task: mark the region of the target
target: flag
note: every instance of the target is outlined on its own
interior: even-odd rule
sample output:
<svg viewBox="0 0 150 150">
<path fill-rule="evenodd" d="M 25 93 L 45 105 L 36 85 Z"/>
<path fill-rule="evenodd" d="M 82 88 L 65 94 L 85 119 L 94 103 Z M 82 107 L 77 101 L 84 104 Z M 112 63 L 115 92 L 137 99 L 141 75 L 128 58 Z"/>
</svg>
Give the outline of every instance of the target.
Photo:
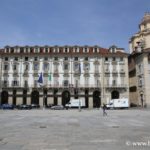
<svg viewBox="0 0 150 150">
<path fill-rule="evenodd" d="M 51 75 L 50 73 L 48 77 L 49 81 L 51 81 Z"/>
<path fill-rule="evenodd" d="M 41 73 L 37 82 L 40 84 L 38 85 L 43 85 L 43 74 Z"/>
</svg>

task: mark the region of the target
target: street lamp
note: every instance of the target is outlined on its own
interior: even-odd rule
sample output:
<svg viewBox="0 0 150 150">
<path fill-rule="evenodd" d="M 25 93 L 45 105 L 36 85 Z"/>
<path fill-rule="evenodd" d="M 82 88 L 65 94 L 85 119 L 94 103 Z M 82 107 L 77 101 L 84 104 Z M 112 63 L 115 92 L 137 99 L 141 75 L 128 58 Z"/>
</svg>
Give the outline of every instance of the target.
<svg viewBox="0 0 150 150">
<path fill-rule="evenodd" d="M 45 109 L 46 104 L 46 100 L 47 96 L 45 93 L 43 96 L 43 109 Z"/>
</svg>

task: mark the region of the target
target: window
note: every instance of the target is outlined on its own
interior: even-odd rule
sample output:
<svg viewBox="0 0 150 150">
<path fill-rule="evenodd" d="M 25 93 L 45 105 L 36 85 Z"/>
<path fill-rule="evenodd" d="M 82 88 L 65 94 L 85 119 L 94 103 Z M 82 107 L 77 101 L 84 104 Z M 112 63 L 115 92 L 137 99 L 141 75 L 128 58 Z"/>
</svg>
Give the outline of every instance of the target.
<svg viewBox="0 0 150 150">
<path fill-rule="evenodd" d="M 54 60 L 57 61 L 58 61 L 58 57 L 54 57 Z"/>
<path fill-rule="evenodd" d="M 69 81 L 68 80 L 64 80 L 64 86 L 68 86 L 69 85 Z"/>
<path fill-rule="evenodd" d="M 114 79 L 112 84 L 115 86 L 116 84 L 116 79 L 115 81 Z"/>
<path fill-rule="evenodd" d="M 15 57 L 14 60 L 17 61 L 18 61 L 18 57 Z"/>
<path fill-rule="evenodd" d="M 47 61 L 48 61 L 48 57 L 44 57 L 44 60 Z"/>
<path fill-rule="evenodd" d="M 29 69 L 29 65 L 27 63 L 25 66 L 25 71 L 28 71 Z"/>
<path fill-rule="evenodd" d="M 34 57 L 34 61 L 37 61 L 39 59 L 36 57 Z"/>
<path fill-rule="evenodd" d="M 116 61 L 116 58 L 114 57 L 111 59 L 114 61 Z"/>
<path fill-rule="evenodd" d="M 13 70 L 17 70 L 17 65 L 15 63 L 13 66 Z"/>
<path fill-rule="evenodd" d="M 84 69 L 85 71 L 89 71 L 90 67 L 90 64 L 89 63 L 85 63 L 84 65 Z"/>
<path fill-rule="evenodd" d="M 8 61 L 8 57 L 5 57 L 5 61 Z"/>
<path fill-rule="evenodd" d="M 48 53 L 48 48 L 45 48 L 45 52 Z"/>
<path fill-rule="evenodd" d="M 40 66 L 38 64 L 34 64 L 34 70 L 38 70 L 38 66 Z"/>
<path fill-rule="evenodd" d="M 123 57 L 120 57 L 120 61 L 122 62 L 123 61 Z"/>
<path fill-rule="evenodd" d="M 27 87 L 28 87 L 28 81 L 26 79 L 24 82 L 24 86 Z"/>
<path fill-rule="evenodd" d="M 24 48 L 22 46 L 20 49 L 20 53 L 23 53 L 24 52 Z"/>
<path fill-rule="evenodd" d="M 25 57 L 25 61 L 28 61 L 28 57 Z"/>
<path fill-rule="evenodd" d="M 49 65 L 50 64 L 47 63 L 43 64 L 43 68 L 44 70 L 48 70 L 49 69 Z"/>
<path fill-rule="evenodd" d="M 68 51 L 68 48 L 65 48 L 65 53 L 69 52 Z"/>
<path fill-rule="evenodd" d="M 68 59 L 68 57 L 65 57 L 64 60 L 67 61 Z"/>
<path fill-rule="evenodd" d="M 8 81 L 6 80 L 4 80 L 4 87 L 7 87 L 8 83 Z"/>
<path fill-rule="evenodd" d="M 11 53 L 14 53 L 14 48 L 11 48 Z"/>
<path fill-rule="evenodd" d="M 5 64 L 4 66 L 4 70 L 8 70 L 8 65 Z"/>
<path fill-rule="evenodd" d="M 85 61 L 88 61 L 88 57 L 85 57 Z"/>
<path fill-rule="evenodd" d="M 78 57 L 75 57 L 74 60 L 77 61 L 78 61 Z"/>
<path fill-rule="evenodd" d="M 18 84 L 18 82 L 19 81 L 16 80 L 12 81 L 12 85 L 15 86 L 19 85 Z"/>
<path fill-rule="evenodd" d="M 69 69 L 69 65 L 68 64 L 64 64 L 64 70 L 68 70 Z"/>
<path fill-rule="evenodd" d="M 105 57 L 105 61 L 108 61 L 108 57 Z"/>
</svg>

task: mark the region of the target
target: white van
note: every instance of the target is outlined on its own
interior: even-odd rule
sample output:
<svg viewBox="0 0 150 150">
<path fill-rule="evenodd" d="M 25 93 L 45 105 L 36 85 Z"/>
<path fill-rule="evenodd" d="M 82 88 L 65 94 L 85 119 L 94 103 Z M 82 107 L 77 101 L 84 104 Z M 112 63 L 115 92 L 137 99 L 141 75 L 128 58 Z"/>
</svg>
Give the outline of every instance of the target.
<svg viewBox="0 0 150 150">
<path fill-rule="evenodd" d="M 85 99 L 72 99 L 64 106 L 71 108 L 81 107 L 85 107 Z"/>
<path fill-rule="evenodd" d="M 121 98 L 119 99 L 114 99 L 110 100 L 110 101 L 107 105 L 106 103 L 107 108 L 128 108 L 129 106 L 129 102 L 128 98 Z"/>
</svg>

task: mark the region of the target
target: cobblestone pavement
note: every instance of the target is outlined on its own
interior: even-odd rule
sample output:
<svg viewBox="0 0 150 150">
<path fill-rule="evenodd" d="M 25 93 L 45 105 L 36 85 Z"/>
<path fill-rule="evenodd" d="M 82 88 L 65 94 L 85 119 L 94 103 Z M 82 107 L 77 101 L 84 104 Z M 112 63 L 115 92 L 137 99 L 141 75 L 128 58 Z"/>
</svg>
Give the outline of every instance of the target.
<svg viewBox="0 0 150 150">
<path fill-rule="evenodd" d="M 102 110 L 97 109 L 91 110 L 82 110 L 80 113 L 77 109 L 75 110 L 44 110 L 0 110 L 0 150 L 117 150 L 130 150 L 134 149 L 139 150 L 150 150 L 150 109 L 144 109 L 114 110 L 108 110 L 108 116 L 102 116 Z"/>
</svg>

